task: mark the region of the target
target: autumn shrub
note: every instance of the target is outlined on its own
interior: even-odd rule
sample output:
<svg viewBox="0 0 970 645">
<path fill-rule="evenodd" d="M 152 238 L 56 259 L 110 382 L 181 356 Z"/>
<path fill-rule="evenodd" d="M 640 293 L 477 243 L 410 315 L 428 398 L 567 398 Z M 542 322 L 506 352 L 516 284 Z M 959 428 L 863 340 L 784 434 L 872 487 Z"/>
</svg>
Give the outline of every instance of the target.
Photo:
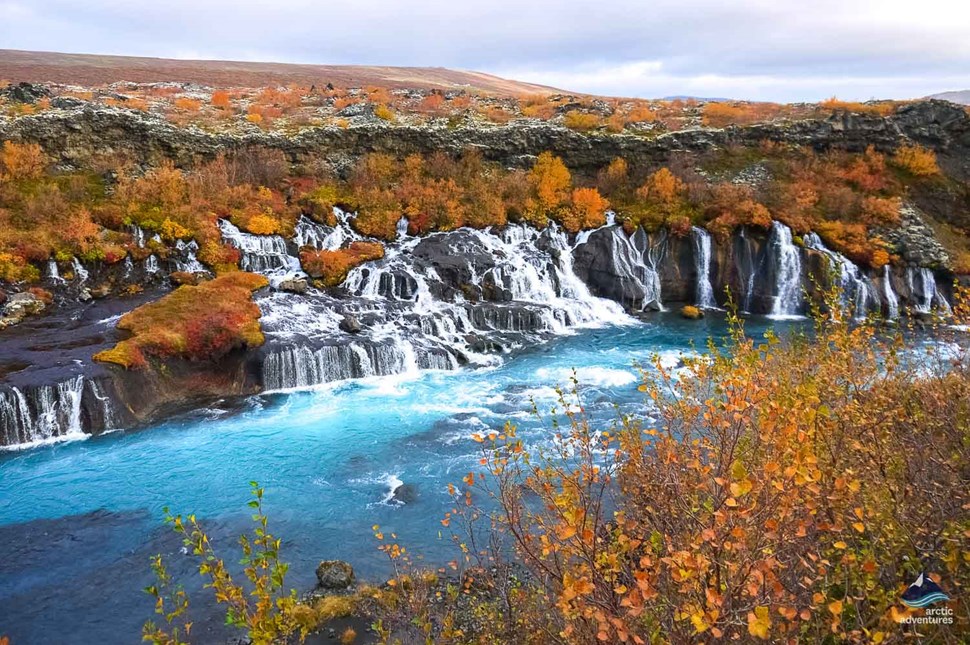
<svg viewBox="0 0 970 645">
<path fill-rule="evenodd" d="M 249 273 L 233 272 L 196 286 L 185 285 L 156 301 L 141 306 L 123 316 L 117 324 L 118 329 L 131 333 L 131 337 L 118 343 L 112 348 L 95 354 L 94 360 L 120 365 L 128 369 L 145 367 L 150 358 L 179 358 L 197 361 L 218 359 L 235 348 L 260 346 L 264 339 L 259 323 L 260 309 L 252 300 L 252 292 L 269 284 L 265 277 Z"/>
<path fill-rule="evenodd" d="M 290 567 L 279 558 L 282 541 L 270 532 L 268 519 L 263 509 L 263 489 L 255 482 L 251 482 L 252 499 L 249 503 L 255 525 L 252 534 L 240 536 L 244 583 L 236 581 L 195 516 L 172 515 L 165 509 L 165 520 L 182 538 L 186 551 L 199 560 L 198 571 L 213 591 L 216 601 L 226 607 L 226 624 L 243 630 L 253 645 L 271 645 L 293 639 L 302 642 L 318 621 L 313 611 L 298 602 L 296 590 L 286 588 L 286 575 Z M 188 619 L 189 597 L 181 588 L 175 585 L 160 555 L 155 555 L 151 564 L 157 582 L 144 589 L 155 601 L 155 613 L 165 618 L 163 626 L 148 620 L 143 627 L 143 640 L 158 645 L 183 645 L 189 642 L 192 624 Z"/>
<path fill-rule="evenodd" d="M 374 113 L 376 117 L 385 121 L 392 122 L 396 120 L 396 117 L 394 113 L 387 105 L 382 103 L 375 108 Z"/>
<path fill-rule="evenodd" d="M 323 285 L 329 287 L 337 286 L 345 280 L 350 270 L 366 262 L 381 259 L 384 255 L 384 248 L 382 244 L 375 242 L 358 242 L 351 243 L 348 247 L 332 251 L 307 248 L 301 250 L 300 259 L 303 269 L 312 277 L 320 279 Z"/>
<path fill-rule="evenodd" d="M 469 473 L 446 523 L 463 518 L 488 522 L 513 545 L 514 560 L 528 572 L 513 589 L 502 588 L 503 560 L 485 544 L 472 551 L 467 537 L 461 539 L 465 563 L 484 557 L 494 573 L 484 575 L 498 601 L 474 638 L 480 642 L 755 642 L 896 642 L 909 630 L 898 622 L 919 612 L 901 606 L 899 595 L 923 571 L 933 572 L 954 599 L 962 596 L 970 582 L 965 560 L 970 544 L 969 489 L 965 486 L 970 428 L 970 366 L 964 349 L 943 360 L 903 358 L 900 337 L 885 337 L 873 324 L 854 325 L 833 292 L 827 295 L 828 314 L 819 314 L 813 334 L 781 339 L 769 332 L 761 342 L 745 336 L 740 320 L 732 317 L 730 342 L 671 371 L 658 359 L 641 387 L 653 410 L 646 421 L 627 416 L 604 428 L 589 421 L 578 393 L 562 393 L 551 413 L 551 442 L 541 449 L 526 446 L 512 423 L 484 438 L 480 473 Z M 936 641 L 957 643 L 968 626 L 964 615 L 955 626 L 934 628 Z"/>
<path fill-rule="evenodd" d="M 11 141 L 5 141 L 0 152 L 0 180 L 15 181 L 19 180 L 34 179 L 40 176 L 44 170 L 45 160 L 41 147 L 34 143 L 19 144 Z"/>
<path fill-rule="evenodd" d="M 892 157 L 893 163 L 898 167 L 916 177 L 926 177 L 939 174 L 940 170 L 934 152 L 918 145 L 901 146 Z"/>
<path fill-rule="evenodd" d="M 568 128 L 582 132 L 590 131 L 598 127 L 601 123 L 601 119 L 598 115 L 576 110 L 571 110 L 564 115 L 563 120 L 563 124 Z"/>
</svg>

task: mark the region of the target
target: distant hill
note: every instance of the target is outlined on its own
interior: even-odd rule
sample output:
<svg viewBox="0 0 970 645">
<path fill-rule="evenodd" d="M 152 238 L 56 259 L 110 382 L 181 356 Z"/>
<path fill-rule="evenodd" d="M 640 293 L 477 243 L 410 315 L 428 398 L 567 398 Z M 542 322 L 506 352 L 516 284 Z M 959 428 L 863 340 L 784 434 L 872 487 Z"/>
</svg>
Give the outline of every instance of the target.
<svg viewBox="0 0 970 645">
<path fill-rule="evenodd" d="M 970 90 L 963 90 L 961 91 L 949 91 L 931 95 L 926 98 L 946 100 L 956 103 L 966 105 L 970 105 Z"/>
<path fill-rule="evenodd" d="M 145 83 L 158 82 L 190 82 L 216 87 L 260 87 L 295 83 L 304 85 L 333 83 L 337 87 L 362 87 L 370 85 L 390 88 L 455 89 L 467 88 L 482 92 L 505 95 L 548 94 L 561 91 L 550 87 L 506 79 L 483 73 L 434 67 L 404 67 L 348 65 L 311 65 L 257 62 L 203 60 L 185 60 L 139 57 L 39 52 L 0 49 L 0 79 L 12 82 L 47 82 L 93 86 L 121 81 Z"/>
</svg>

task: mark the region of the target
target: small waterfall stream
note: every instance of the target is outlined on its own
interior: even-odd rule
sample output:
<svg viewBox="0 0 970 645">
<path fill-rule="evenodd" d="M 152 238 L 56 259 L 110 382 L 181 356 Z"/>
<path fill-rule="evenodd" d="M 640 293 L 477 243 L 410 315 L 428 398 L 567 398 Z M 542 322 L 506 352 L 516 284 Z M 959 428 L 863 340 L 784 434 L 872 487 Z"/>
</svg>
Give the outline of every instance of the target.
<svg viewBox="0 0 970 645">
<path fill-rule="evenodd" d="M 796 316 L 801 314 L 802 298 L 802 274 L 800 249 L 794 245 L 790 228 L 775 220 L 772 224 L 768 244 L 768 261 L 772 263 L 775 280 L 770 315 L 776 317 Z"/>
<path fill-rule="evenodd" d="M 712 250 L 712 241 L 710 233 L 701 228 L 695 226 L 690 229 L 694 255 L 694 263 L 696 275 L 695 303 L 698 307 L 711 309 L 717 307 L 710 278 Z"/>
<path fill-rule="evenodd" d="M 899 307 L 898 298 L 894 290 L 892 283 L 890 266 L 887 263 L 883 268 L 882 284 L 884 296 L 887 308 L 887 315 L 890 320 L 894 320 L 898 318 L 899 314 Z"/>
<path fill-rule="evenodd" d="M 245 233 L 227 220 L 219 220 L 219 227 L 223 238 L 237 248 L 241 253 L 240 268 L 246 271 L 281 277 L 287 274 L 301 273 L 299 259 L 289 253 L 286 240 L 282 236 L 276 235 L 256 235 Z"/>
<path fill-rule="evenodd" d="M 852 304 L 855 317 L 860 318 L 865 317 L 869 311 L 879 309 L 879 299 L 872 281 L 856 265 L 843 255 L 827 248 L 816 233 L 810 232 L 804 236 L 805 247 L 815 250 L 825 255 L 830 261 L 833 269 L 837 269 L 843 301 Z"/>
<path fill-rule="evenodd" d="M 950 312 L 949 304 L 938 288 L 933 271 L 926 267 L 906 267 L 906 282 L 910 293 L 913 309 L 922 314 L 930 314 L 935 306 L 942 312 Z"/>
<path fill-rule="evenodd" d="M 75 436 L 84 436 L 81 427 L 81 406 L 85 380 L 81 375 L 69 380 L 54 384 L 27 388 L 10 387 L 0 390 L 0 436 L 3 440 L 0 444 L 5 446 L 30 445 L 54 439 Z"/>
</svg>

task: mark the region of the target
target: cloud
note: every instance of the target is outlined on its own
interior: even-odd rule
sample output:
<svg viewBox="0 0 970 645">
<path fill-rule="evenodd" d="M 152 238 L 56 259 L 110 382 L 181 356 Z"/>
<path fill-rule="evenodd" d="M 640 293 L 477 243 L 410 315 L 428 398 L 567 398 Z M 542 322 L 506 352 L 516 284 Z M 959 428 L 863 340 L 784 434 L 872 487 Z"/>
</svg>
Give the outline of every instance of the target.
<svg viewBox="0 0 970 645">
<path fill-rule="evenodd" d="M 722 95 L 773 100 L 812 100 L 836 94 L 845 99 L 916 96 L 949 88 L 970 87 L 970 5 L 949 0 L 804 0 L 800 3 L 783 0 L 651 0 L 602 0 L 596 4 L 574 0 L 409 1 L 365 0 L 343 3 L 314 0 L 277 0 L 273 4 L 231 0 L 172 0 L 150 3 L 139 0 L 0 0 L 0 43 L 10 48 L 140 55 L 326 63 L 443 66 L 491 72 L 591 93 L 650 96 L 674 94 Z"/>
</svg>

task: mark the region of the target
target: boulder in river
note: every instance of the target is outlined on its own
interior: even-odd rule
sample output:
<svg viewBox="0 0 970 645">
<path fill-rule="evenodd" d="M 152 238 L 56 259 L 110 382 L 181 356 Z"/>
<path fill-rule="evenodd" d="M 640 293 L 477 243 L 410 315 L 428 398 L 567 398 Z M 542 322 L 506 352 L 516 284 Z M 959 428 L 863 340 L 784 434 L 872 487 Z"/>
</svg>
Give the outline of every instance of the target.
<svg viewBox="0 0 970 645">
<path fill-rule="evenodd" d="M 330 560 L 326 561 L 321 561 L 316 570 L 316 574 L 319 588 L 334 590 L 345 589 L 354 584 L 355 578 L 353 567 L 347 562 L 336 560 Z"/>
<path fill-rule="evenodd" d="M 410 504 L 416 502 L 418 497 L 418 492 L 416 487 L 411 484 L 402 483 L 393 490 L 392 497 L 396 502 L 403 504 Z"/>
<path fill-rule="evenodd" d="M 280 282 L 278 288 L 281 291 L 299 294 L 305 294 L 309 287 L 307 280 L 302 278 L 291 278 Z"/>
<path fill-rule="evenodd" d="M 363 328 L 361 322 L 357 316 L 350 314 L 345 314 L 339 324 L 339 328 L 347 333 L 353 334 L 357 334 L 361 332 Z"/>
</svg>

